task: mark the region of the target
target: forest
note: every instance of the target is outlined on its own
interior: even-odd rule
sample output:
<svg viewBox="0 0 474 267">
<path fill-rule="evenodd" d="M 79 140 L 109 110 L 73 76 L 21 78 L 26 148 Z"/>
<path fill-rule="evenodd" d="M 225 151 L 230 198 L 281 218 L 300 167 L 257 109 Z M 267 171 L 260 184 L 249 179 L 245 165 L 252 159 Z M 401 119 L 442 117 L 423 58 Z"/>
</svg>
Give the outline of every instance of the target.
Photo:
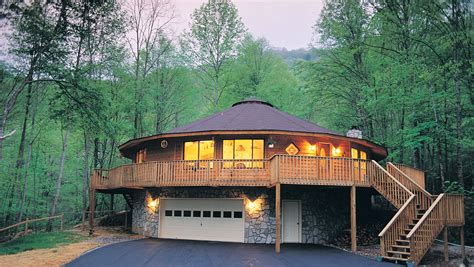
<svg viewBox="0 0 474 267">
<path fill-rule="evenodd" d="M 173 0 L 131 0 L 127 1 L 67 0 L 46 1 L 34 0 L 28 2 L 5 1 L 0 9 L 2 28 L 7 29 L 8 57 L 0 66 L 0 225 L 9 225 L 21 220 L 64 213 L 68 225 L 80 223 L 83 210 L 87 210 L 90 173 L 95 168 L 110 168 L 128 161 L 119 155 L 117 147 L 129 139 L 157 134 L 229 107 L 234 102 L 253 96 L 272 103 L 277 108 L 343 134 L 352 127 L 360 128 L 365 138 L 386 146 L 389 152 L 388 161 L 400 162 L 426 171 L 428 192 L 454 192 L 466 195 L 466 243 L 474 245 L 473 163 L 474 153 L 474 105 L 472 61 L 472 3 L 460 0 L 411 1 L 407 0 L 344 0 L 326 1 L 320 16 L 314 18 L 314 37 L 308 49 L 290 50 L 275 48 L 264 38 L 251 36 L 232 0 L 208 0 L 192 13 L 188 29 L 175 34 L 170 27 L 176 16 Z M 97 210 L 109 208 L 111 199 L 99 194 Z M 125 201 L 116 197 L 116 207 L 125 207 Z"/>
</svg>

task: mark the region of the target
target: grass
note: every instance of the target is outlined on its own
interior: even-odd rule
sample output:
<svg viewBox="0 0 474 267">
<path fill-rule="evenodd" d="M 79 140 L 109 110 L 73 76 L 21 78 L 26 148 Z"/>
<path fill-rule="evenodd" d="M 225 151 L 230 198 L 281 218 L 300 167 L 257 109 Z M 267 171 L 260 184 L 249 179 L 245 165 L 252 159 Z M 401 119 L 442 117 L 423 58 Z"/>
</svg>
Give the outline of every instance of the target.
<svg viewBox="0 0 474 267">
<path fill-rule="evenodd" d="M 77 242 L 81 241 L 85 239 L 85 237 L 74 233 L 66 232 L 40 232 L 38 233 L 33 233 L 26 236 L 3 243 L 0 244 L 0 255 L 10 254 L 14 254 L 29 250 L 40 249 L 54 248 L 60 245 L 68 244 Z"/>
</svg>

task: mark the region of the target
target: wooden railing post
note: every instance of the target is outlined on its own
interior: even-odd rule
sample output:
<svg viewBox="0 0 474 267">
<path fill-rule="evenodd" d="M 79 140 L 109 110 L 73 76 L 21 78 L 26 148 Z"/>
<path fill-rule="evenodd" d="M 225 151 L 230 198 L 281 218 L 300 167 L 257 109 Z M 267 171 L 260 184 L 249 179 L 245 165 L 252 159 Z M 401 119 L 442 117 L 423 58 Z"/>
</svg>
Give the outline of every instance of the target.
<svg viewBox="0 0 474 267">
<path fill-rule="evenodd" d="M 30 219 L 26 218 L 24 231 L 24 235 L 26 235 L 28 231 L 28 224 L 29 220 Z"/>
<path fill-rule="evenodd" d="M 91 188 L 90 195 L 90 204 L 89 202 L 90 207 L 89 222 L 89 235 L 91 235 L 92 236 L 94 232 L 94 221 L 95 203 L 95 188 Z"/>
<path fill-rule="evenodd" d="M 446 263 L 449 262 L 448 245 L 448 228 L 449 227 L 445 226 L 444 231 L 444 260 Z"/>
<path fill-rule="evenodd" d="M 462 260 L 463 262 L 466 256 L 465 254 L 464 231 L 464 227 L 460 227 L 460 240 L 461 252 Z"/>
</svg>

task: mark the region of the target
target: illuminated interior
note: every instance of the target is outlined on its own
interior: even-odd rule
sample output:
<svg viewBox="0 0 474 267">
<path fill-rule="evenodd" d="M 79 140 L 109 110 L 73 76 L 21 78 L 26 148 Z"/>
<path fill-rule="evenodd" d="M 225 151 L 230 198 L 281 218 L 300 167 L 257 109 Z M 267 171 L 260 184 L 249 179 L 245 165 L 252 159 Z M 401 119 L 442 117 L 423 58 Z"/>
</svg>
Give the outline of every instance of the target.
<svg viewBox="0 0 474 267">
<path fill-rule="evenodd" d="M 142 162 L 146 161 L 146 149 L 141 149 L 143 150 L 139 150 L 136 155 L 135 163 L 144 163 Z"/>
<path fill-rule="evenodd" d="M 244 161 L 247 160 L 260 160 L 264 158 L 264 140 L 260 139 L 237 139 L 235 140 L 223 140 L 223 159 L 232 160 L 239 160 L 236 162 L 227 162 L 223 165 L 228 168 L 232 167 L 247 168 L 259 168 L 263 167 L 263 162 Z"/>
<path fill-rule="evenodd" d="M 203 141 L 193 141 L 184 143 L 184 160 L 202 160 L 206 162 L 199 162 L 199 167 L 204 168 L 208 166 L 212 168 L 212 162 L 208 162 L 205 160 L 210 160 L 214 159 L 214 140 L 205 140 Z"/>
<path fill-rule="evenodd" d="M 367 165 L 365 161 L 361 161 L 359 167 L 359 162 L 355 161 L 353 163 L 355 174 L 356 175 L 358 175 L 359 169 L 360 166 L 360 173 L 361 175 L 365 175 L 366 173 L 366 167 Z M 367 155 L 366 152 L 357 150 L 358 149 L 352 148 L 351 149 L 351 158 L 356 159 L 366 160 L 367 159 Z"/>
</svg>

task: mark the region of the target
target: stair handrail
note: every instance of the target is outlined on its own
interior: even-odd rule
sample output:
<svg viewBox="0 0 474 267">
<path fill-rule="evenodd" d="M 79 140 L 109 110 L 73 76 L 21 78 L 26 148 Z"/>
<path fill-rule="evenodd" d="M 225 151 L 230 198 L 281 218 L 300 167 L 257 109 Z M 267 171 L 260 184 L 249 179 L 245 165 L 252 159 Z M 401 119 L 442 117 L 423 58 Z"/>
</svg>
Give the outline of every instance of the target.
<svg viewBox="0 0 474 267">
<path fill-rule="evenodd" d="M 405 173 L 399 169 L 396 165 L 391 162 L 387 162 L 387 164 L 394 168 L 402 175 L 414 185 L 419 190 L 428 197 L 432 198 L 434 196 L 432 195 L 417 183 Z"/>
<path fill-rule="evenodd" d="M 396 183 L 411 196 L 412 195 L 414 195 L 414 193 L 412 192 L 407 188 L 400 182 L 395 178 L 384 168 L 377 162 L 375 160 L 371 160 L 373 164 L 383 171 L 384 173 Z"/>
<path fill-rule="evenodd" d="M 416 264 L 420 262 L 437 236 L 445 226 L 446 222 L 446 218 L 445 203 L 445 194 L 443 193 L 438 196 L 425 213 L 422 217 L 413 228 L 406 236 L 410 243 L 410 255 L 409 259 Z M 425 225 L 425 223 L 428 223 L 426 227 L 428 227 L 430 231 L 419 229 Z M 421 231 L 418 235 L 414 235 L 420 231 Z"/>
<path fill-rule="evenodd" d="M 410 197 L 398 211 L 395 215 L 384 228 L 379 234 L 381 251 L 382 256 L 387 256 L 387 251 L 392 245 L 396 244 L 396 240 L 413 218 L 415 214 L 415 201 L 416 195 L 414 194 L 410 196 Z"/>
<path fill-rule="evenodd" d="M 418 229 L 426 220 L 433 210 L 443 199 L 445 195 L 445 193 L 443 193 L 437 196 L 437 197 L 430 207 L 409 233 L 407 236 L 407 239 L 411 238 L 413 235 Z M 444 224 L 444 221 L 443 222 Z"/>
<path fill-rule="evenodd" d="M 412 195 L 398 211 L 394 216 L 378 235 L 380 237 L 382 237 L 385 233 L 394 223 L 397 219 L 404 211 L 410 203 L 416 196 L 417 195 Z"/>
</svg>

